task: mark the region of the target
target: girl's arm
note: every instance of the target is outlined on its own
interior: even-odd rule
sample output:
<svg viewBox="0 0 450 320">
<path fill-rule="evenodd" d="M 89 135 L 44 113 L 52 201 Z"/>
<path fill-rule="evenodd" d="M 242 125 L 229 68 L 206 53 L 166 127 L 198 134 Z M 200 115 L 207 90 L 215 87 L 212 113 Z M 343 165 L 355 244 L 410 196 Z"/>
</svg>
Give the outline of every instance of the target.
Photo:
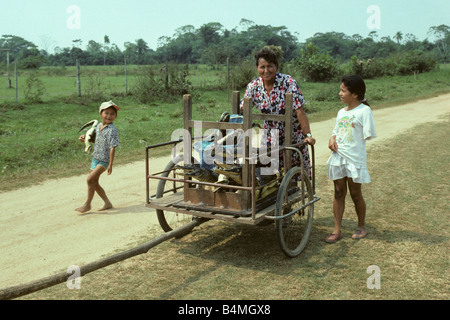
<svg viewBox="0 0 450 320">
<path fill-rule="evenodd" d="M 328 148 L 334 152 L 337 152 L 338 146 L 336 142 L 336 138 L 338 131 L 338 118 L 337 116 L 335 127 L 333 130 L 332 136 L 330 137 L 329 141 Z"/>
<path fill-rule="evenodd" d="M 107 169 L 107 173 L 109 176 L 112 172 L 113 165 L 115 152 L 115 147 L 111 148 L 110 149 L 110 160 L 109 165 Z"/>
<path fill-rule="evenodd" d="M 337 152 L 338 147 L 336 141 L 336 135 L 333 134 L 330 138 L 329 141 L 328 148 L 334 152 Z"/>
</svg>

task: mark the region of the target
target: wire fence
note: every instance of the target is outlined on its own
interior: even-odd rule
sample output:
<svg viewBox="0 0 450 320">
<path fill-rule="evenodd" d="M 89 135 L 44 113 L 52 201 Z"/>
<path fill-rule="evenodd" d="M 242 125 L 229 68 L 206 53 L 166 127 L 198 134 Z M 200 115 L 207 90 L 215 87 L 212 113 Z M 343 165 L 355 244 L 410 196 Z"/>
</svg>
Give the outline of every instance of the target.
<svg viewBox="0 0 450 320">
<path fill-rule="evenodd" d="M 219 66 L 166 64 L 144 66 L 138 65 L 127 65 L 125 61 L 124 65 L 92 66 L 83 66 L 77 61 L 75 66 L 42 66 L 37 70 L 17 69 L 18 61 L 14 61 L 8 66 L 0 79 L 0 103 L 7 103 L 42 102 L 59 97 L 88 97 L 99 98 L 99 96 L 120 96 L 134 94 L 140 89 L 139 84 L 143 81 L 144 76 L 150 74 L 152 78 L 165 88 L 171 87 L 175 93 L 182 92 L 181 88 L 188 88 L 192 90 L 235 90 L 240 66 L 223 65 Z M 37 90 L 39 85 L 43 90 Z"/>
</svg>

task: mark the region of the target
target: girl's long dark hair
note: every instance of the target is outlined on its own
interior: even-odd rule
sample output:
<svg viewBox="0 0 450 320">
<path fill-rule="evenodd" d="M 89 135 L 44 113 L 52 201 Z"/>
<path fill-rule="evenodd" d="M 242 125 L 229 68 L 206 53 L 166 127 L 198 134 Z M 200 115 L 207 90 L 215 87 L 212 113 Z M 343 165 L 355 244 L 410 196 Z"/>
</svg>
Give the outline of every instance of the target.
<svg viewBox="0 0 450 320">
<path fill-rule="evenodd" d="M 357 95 L 359 100 L 364 104 L 368 106 L 370 106 L 366 99 L 365 100 L 366 86 L 364 80 L 358 75 L 346 75 L 341 78 L 341 84 L 342 82 L 352 94 L 356 94 Z"/>
</svg>

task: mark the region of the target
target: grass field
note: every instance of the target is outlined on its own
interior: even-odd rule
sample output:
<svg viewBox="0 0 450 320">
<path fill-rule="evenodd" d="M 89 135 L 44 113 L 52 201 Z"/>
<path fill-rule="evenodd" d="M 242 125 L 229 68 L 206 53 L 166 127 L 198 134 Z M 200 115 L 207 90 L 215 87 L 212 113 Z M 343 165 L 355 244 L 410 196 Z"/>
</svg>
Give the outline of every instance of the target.
<svg viewBox="0 0 450 320">
<path fill-rule="evenodd" d="M 116 153 L 116 165 L 144 158 L 144 146 L 170 140 L 172 131 L 176 128 L 182 128 L 182 97 L 173 101 L 156 101 L 145 104 L 137 102 L 129 95 L 125 95 L 125 82 L 123 66 L 82 68 L 82 97 L 77 97 L 75 67 L 51 67 L 39 69 L 38 78 L 44 83 L 45 93 L 42 103 L 34 104 L 23 103 L 23 89 L 19 91 L 19 104 L 15 103 L 15 90 L 7 88 L 6 77 L 2 78 L 3 83 L 0 87 L 0 192 L 38 182 L 45 179 L 78 174 L 85 172 L 90 156 L 83 153 L 83 145 L 77 140 L 81 126 L 92 119 L 99 119 L 98 107 L 103 100 L 112 99 L 121 109 L 115 122 L 120 135 L 121 144 Z M 416 80 L 414 76 L 390 77 L 366 81 L 368 89 L 367 96 L 373 109 L 388 107 L 396 104 L 433 96 L 450 91 L 450 66 L 441 66 L 441 70 L 419 75 Z M 231 91 L 216 88 L 223 87 L 226 70 L 212 70 L 205 66 L 193 66 L 190 75 L 195 91 L 193 102 L 193 118 L 197 120 L 217 120 L 223 111 L 231 111 Z M 337 96 L 339 83 L 311 83 L 298 80 L 307 102 L 306 109 L 311 122 L 335 117 L 336 113 L 340 106 Z M 137 66 L 129 66 L 129 89 L 132 90 Z M 19 88 L 23 88 L 29 73 L 21 71 L 19 75 Z M 102 97 L 95 99 L 91 96 Z"/>
<path fill-rule="evenodd" d="M 129 299 L 170 300 L 199 299 L 238 300 L 245 299 L 302 300 L 343 299 L 410 300 L 449 299 L 448 268 L 449 229 L 448 212 L 450 201 L 450 174 L 449 167 L 450 151 L 442 142 L 450 135 L 450 120 L 425 124 L 382 144 L 374 145 L 368 152 L 368 165 L 373 181 L 362 189 L 368 207 L 367 216 L 368 238 L 358 241 L 352 240 L 351 235 L 356 225 L 356 215 L 349 198 L 343 224 L 343 239 L 333 245 L 326 244 L 324 238 L 332 229 L 332 183 L 326 179 L 325 167 L 319 167 L 317 192 L 323 199 L 316 204 L 312 235 L 306 248 L 299 257 L 292 259 L 286 258 L 278 247 L 273 226 L 257 227 L 214 221 L 205 223 L 183 238 L 166 242 L 154 248 L 150 252 L 110 266 L 82 277 L 81 290 L 69 290 L 64 283 L 32 294 L 19 299 L 65 299 L 82 300 Z M 367 271 L 370 266 L 378 266 L 380 273 L 380 289 L 369 289 L 366 282 L 371 275 Z M 161 231 L 149 230 L 141 242 L 151 239 Z M 423 143 L 423 136 L 427 136 L 427 143 Z M 422 146 L 411 151 L 411 146 Z"/>
</svg>

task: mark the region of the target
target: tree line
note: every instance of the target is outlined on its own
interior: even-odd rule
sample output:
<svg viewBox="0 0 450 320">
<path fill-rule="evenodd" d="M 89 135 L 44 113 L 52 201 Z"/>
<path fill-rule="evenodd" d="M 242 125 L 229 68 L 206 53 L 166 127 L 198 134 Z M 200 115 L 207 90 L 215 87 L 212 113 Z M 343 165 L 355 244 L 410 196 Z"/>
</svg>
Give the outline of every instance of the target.
<svg viewBox="0 0 450 320">
<path fill-rule="evenodd" d="M 109 36 L 105 35 L 103 42 L 91 40 L 83 47 L 82 41 L 78 39 L 72 41 L 72 47 L 56 48 L 52 54 L 21 37 L 10 35 L 3 35 L 0 39 L 0 65 L 6 64 L 6 50 L 9 50 L 10 61 L 18 60 L 20 68 L 38 68 L 43 65 L 54 66 L 67 66 L 74 65 L 77 58 L 82 65 L 121 65 L 126 60 L 128 64 L 147 65 L 172 62 L 183 64 L 207 64 L 215 67 L 229 62 L 236 65 L 251 57 L 254 52 L 265 45 L 281 47 L 283 51 L 283 61 L 287 62 L 297 58 L 312 44 L 320 54 L 326 54 L 340 62 L 350 61 L 355 56 L 359 59 L 385 58 L 397 52 L 413 51 L 433 54 L 439 62 L 447 63 L 449 59 L 448 49 L 450 42 L 450 27 L 446 25 L 433 26 L 428 29 L 429 39 L 419 40 L 412 34 L 404 34 L 400 31 L 391 36 L 379 37 L 377 31 L 372 31 L 366 36 L 355 34 L 351 36 L 338 32 L 317 33 L 302 43 L 284 26 L 277 27 L 257 24 L 249 20 L 242 19 L 238 27 L 228 30 L 222 24 L 215 22 L 205 24 L 198 28 L 188 25 L 178 28 L 172 37 L 163 36 L 158 39 L 158 46 L 156 50 L 150 49 L 145 39 L 138 39 L 133 42 L 125 42 L 123 51 L 115 44 L 110 42 Z"/>
</svg>

